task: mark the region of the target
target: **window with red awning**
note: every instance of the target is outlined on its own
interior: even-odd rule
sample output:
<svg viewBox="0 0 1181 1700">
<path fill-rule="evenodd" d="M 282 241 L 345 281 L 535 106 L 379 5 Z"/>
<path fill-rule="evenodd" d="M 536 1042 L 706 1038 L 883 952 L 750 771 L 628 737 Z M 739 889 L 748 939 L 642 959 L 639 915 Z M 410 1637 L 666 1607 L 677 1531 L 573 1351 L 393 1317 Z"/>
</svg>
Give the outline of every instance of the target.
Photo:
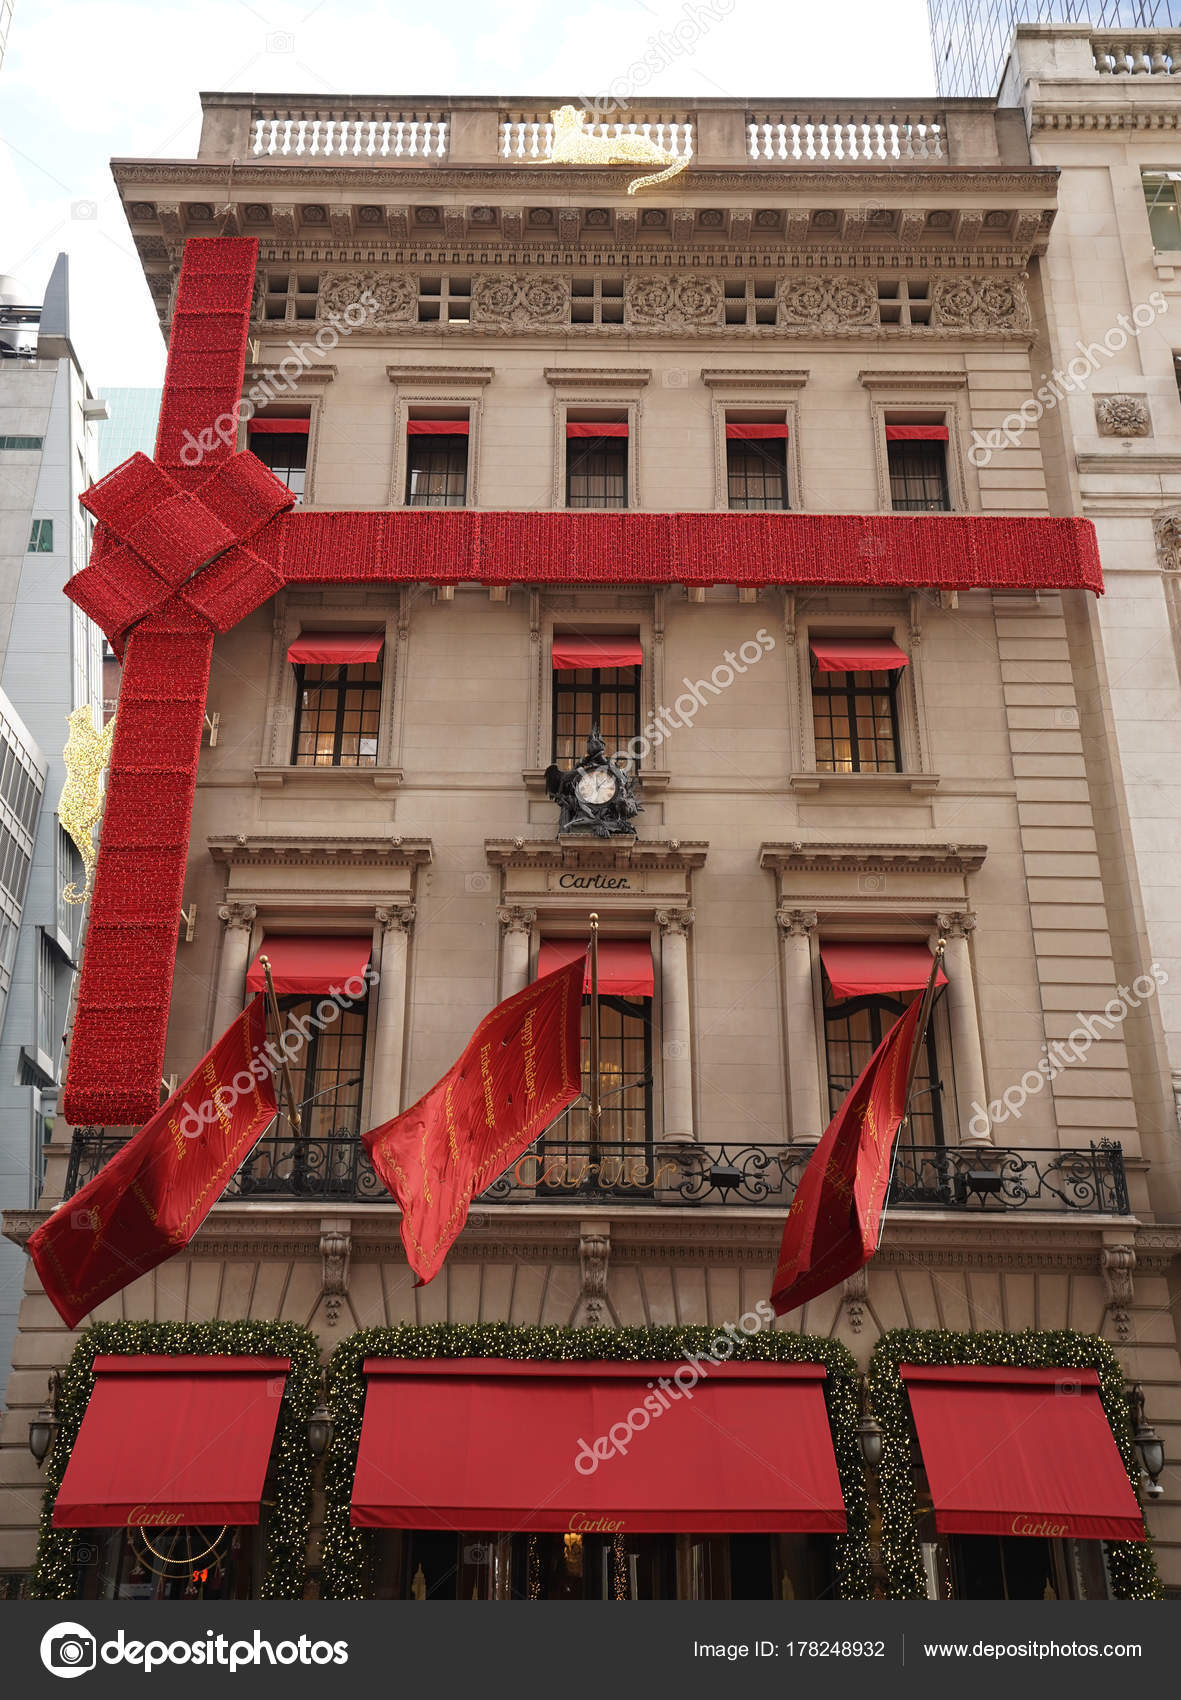
<svg viewBox="0 0 1181 1700">
<path fill-rule="evenodd" d="M 555 670 L 568 670 L 638 666 L 642 664 L 642 651 L 639 639 L 632 637 L 580 637 L 554 634 L 551 663 Z"/>
<path fill-rule="evenodd" d="M 377 1358 L 364 1361 L 367 1385 L 350 1520 L 358 1527 L 487 1531 L 569 1531 L 573 1519 L 609 1518 L 628 1532 L 845 1531 L 845 1511 L 824 1396 L 825 1371 L 822 1365 L 775 1363 L 714 1364 L 689 1387 L 693 1397 L 674 1396 L 687 1381 L 686 1364 Z M 639 1407 L 662 1377 L 670 1381 L 680 1372 L 667 1405 L 629 1445 L 596 1462 L 595 1443 Z"/>
<path fill-rule="evenodd" d="M 290 1359 L 277 1357 L 144 1355 L 97 1355 L 94 1360 L 95 1383 L 53 1508 L 54 1528 L 97 1528 L 158 1524 L 210 1526 L 259 1523 L 262 1494 Z"/>
<path fill-rule="evenodd" d="M 654 993 L 654 972 L 650 941 L 646 938 L 600 938 L 598 948 L 599 990 L 603 993 L 620 997 L 652 997 Z M 587 939 L 542 939 L 539 953 L 538 972 L 539 978 L 569 963 L 588 949 Z M 590 963 L 588 954 L 584 991 L 590 991 Z"/>
<path fill-rule="evenodd" d="M 836 997 L 851 997 L 916 990 L 926 987 L 930 975 L 932 956 L 926 944 L 906 942 L 866 942 L 824 941 L 820 949 L 821 958 Z M 936 986 L 947 985 L 947 979 L 941 967 L 936 976 Z"/>
<path fill-rule="evenodd" d="M 726 439 L 734 440 L 786 439 L 789 434 L 789 428 L 786 423 L 774 423 L 727 421 L 725 428 Z"/>
<path fill-rule="evenodd" d="M 887 441 L 938 441 L 947 442 L 949 438 L 949 429 L 946 425 L 928 424 L 886 424 L 885 431 Z"/>
<path fill-rule="evenodd" d="M 810 639 L 810 649 L 820 672 L 898 671 L 909 665 L 909 657 L 891 640 L 886 638 L 843 636 L 815 636 Z"/>
<path fill-rule="evenodd" d="M 413 419 L 407 421 L 407 432 L 408 436 L 423 435 L 468 435 L 471 426 L 468 418 L 450 420 L 430 419 Z"/>
<path fill-rule="evenodd" d="M 268 958 L 277 995 L 312 996 L 341 990 L 348 982 L 363 979 L 371 954 L 371 938 L 367 935 L 296 935 L 268 934 L 248 971 L 246 988 L 251 992 L 265 991 L 265 975 L 259 959 L 264 953 Z"/>
<path fill-rule="evenodd" d="M 384 631 L 305 631 L 289 646 L 287 658 L 290 663 L 306 665 L 358 665 L 378 661 L 384 644 Z"/>
<path fill-rule="evenodd" d="M 902 1366 L 900 1372 L 907 1389 L 933 1501 L 937 1529 L 944 1533 L 1140 1541 L 1146 1539 L 1142 1515 L 1100 1398 L 1098 1373 L 1093 1369 L 1025 1369 L 1002 1366 Z"/>
</svg>

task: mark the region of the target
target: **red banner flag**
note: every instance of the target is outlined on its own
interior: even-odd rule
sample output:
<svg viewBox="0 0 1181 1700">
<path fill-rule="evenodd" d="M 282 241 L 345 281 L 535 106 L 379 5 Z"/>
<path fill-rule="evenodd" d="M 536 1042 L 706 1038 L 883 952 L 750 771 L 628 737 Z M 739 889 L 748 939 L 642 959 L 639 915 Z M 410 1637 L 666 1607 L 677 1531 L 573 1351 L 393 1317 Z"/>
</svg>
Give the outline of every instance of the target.
<svg viewBox="0 0 1181 1700">
<path fill-rule="evenodd" d="M 580 1031 L 585 955 L 580 956 L 501 1003 L 484 1018 L 456 1063 L 415 1105 L 365 1135 L 363 1140 L 376 1172 L 402 1208 L 401 1234 L 408 1261 L 423 1285 L 436 1275 L 465 1222 L 470 1202 L 507 1168 L 581 1092 Z"/>
<path fill-rule="evenodd" d="M 64 1201 L 28 1240 L 28 1249 L 48 1296 L 71 1329 L 98 1304 L 187 1246 L 229 1181 L 275 1116 L 276 1102 L 270 1064 L 265 1058 L 265 1000 L 256 996 L 171 1098 L 79 1193 Z"/>
<path fill-rule="evenodd" d="M 804 1172 L 787 1219 L 771 1296 L 776 1315 L 786 1314 L 823 1293 L 866 1264 L 876 1251 L 880 1220 L 888 1188 L 894 1138 L 906 1108 L 907 1085 L 924 999 L 919 994 L 883 1039 L 826 1130 Z"/>
</svg>

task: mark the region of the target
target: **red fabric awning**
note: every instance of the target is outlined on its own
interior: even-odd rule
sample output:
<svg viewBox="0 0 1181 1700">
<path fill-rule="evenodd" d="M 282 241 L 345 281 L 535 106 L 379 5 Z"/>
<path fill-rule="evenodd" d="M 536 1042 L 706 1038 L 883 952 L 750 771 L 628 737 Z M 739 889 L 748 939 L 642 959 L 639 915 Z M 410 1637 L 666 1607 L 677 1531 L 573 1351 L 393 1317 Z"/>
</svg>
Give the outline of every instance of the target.
<svg viewBox="0 0 1181 1700">
<path fill-rule="evenodd" d="M 56 1500 L 52 1521 L 58 1528 L 256 1524 L 290 1359 L 282 1357 L 99 1355 L 94 1358 L 95 1383 Z"/>
<path fill-rule="evenodd" d="M 926 944 L 906 942 L 833 942 L 822 942 L 820 949 L 821 958 L 836 997 L 841 998 L 915 990 L 925 987 L 930 976 L 932 956 Z M 948 984 L 942 966 L 936 975 L 936 984 L 940 986 Z"/>
<path fill-rule="evenodd" d="M 588 421 L 580 422 L 568 421 L 565 434 L 570 438 L 627 437 L 629 425 L 625 422 L 610 422 Z"/>
<path fill-rule="evenodd" d="M 728 439 L 753 440 L 772 438 L 785 438 L 790 434 L 787 424 L 771 423 L 752 423 L 726 422 L 725 434 Z"/>
<path fill-rule="evenodd" d="M 591 637 L 587 638 L 555 635 L 553 640 L 552 663 L 554 669 L 607 668 L 642 665 L 642 651 L 638 638 Z"/>
<path fill-rule="evenodd" d="M 309 665 L 354 665 L 374 662 L 379 658 L 385 640 L 383 631 L 305 631 L 290 645 L 287 658 L 290 663 Z"/>
<path fill-rule="evenodd" d="M 885 428 L 887 441 L 906 440 L 924 440 L 949 441 L 949 430 L 946 425 L 935 425 L 887 424 Z"/>
<path fill-rule="evenodd" d="M 407 435 L 469 435 L 469 419 L 452 420 L 412 419 L 407 422 Z"/>
<path fill-rule="evenodd" d="M 310 426 L 310 418 L 254 418 L 247 423 L 248 434 L 309 434 Z"/>
<path fill-rule="evenodd" d="M 650 941 L 646 938 L 600 938 L 598 948 L 599 992 L 622 997 L 650 997 L 654 995 L 654 972 Z M 588 940 L 560 938 L 541 940 L 537 978 L 542 977 L 565 965 L 588 949 Z M 590 962 L 588 953 L 584 991 L 590 991 Z"/>
<path fill-rule="evenodd" d="M 909 657 L 890 639 L 830 636 L 811 638 L 810 647 L 820 672 L 855 671 L 898 671 L 909 664 Z"/>
<path fill-rule="evenodd" d="M 308 996 L 328 993 L 362 977 L 371 957 L 371 938 L 364 935 L 290 935 L 268 934 L 247 973 L 247 989 L 252 992 L 265 991 L 265 976 L 259 960 L 264 953 L 269 958 L 276 994 Z"/>
<path fill-rule="evenodd" d="M 368 1359 L 366 1399 L 353 1490 L 353 1526 L 478 1531 L 571 1531 L 605 1519 L 614 1532 L 845 1531 L 845 1512 L 823 1392 L 824 1367 L 812 1364 L 728 1363 L 701 1374 L 681 1363 L 554 1362 L 495 1359 Z M 601 1436 L 608 1446 L 613 1428 L 620 1442 L 613 1456 L 595 1459 L 592 1449 Z M 654 1387 L 663 1377 L 672 1384 L 667 1392 Z"/>
<path fill-rule="evenodd" d="M 908 1391 L 940 1532 L 1139 1541 L 1145 1538 L 1142 1515 L 1099 1396 L 1099 1377 L 1093 1369 L 1024 1369 L 1004 1367 L 903 1366 L 900 1371 Z"/>
</svg>

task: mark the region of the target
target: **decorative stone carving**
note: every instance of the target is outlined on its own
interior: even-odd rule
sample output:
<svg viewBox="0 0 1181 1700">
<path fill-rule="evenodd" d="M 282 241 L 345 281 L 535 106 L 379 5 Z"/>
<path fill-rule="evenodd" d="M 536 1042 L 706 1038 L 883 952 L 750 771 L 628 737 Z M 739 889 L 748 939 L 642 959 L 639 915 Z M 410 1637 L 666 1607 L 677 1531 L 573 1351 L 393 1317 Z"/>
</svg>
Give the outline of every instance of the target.
<svg viewBox="0 0 1181 1700">
<path fill-rule="evenodd" d="M 1119 1340 L 1124 1343 L 1129 1337 L 1131 1329 L 1130 1311 L 1135 1302 L 1134 1273 L 1136 1266 L 1136 1250 L 1131 1244 L 1101 1248 L 1100 1263 L 1104 1281 L 1108 1307 Z"/>
<path fill-rule="evenodd" d="M 321 1288 L 328 1326 L 335 1327 L 338 1322 L 341 1308 L 348 1291 L 351 1251 L 351 1225 L 346 1221 L 326 1221 L 321 1223 L 320 1248 L 322 1273 Z"/>
<path fill-rule="evenodd" d="M 654 916 L 662 935 L 672 935 L 687 936 L 695 917 L 695 911 L 689 908 L 658 910 Z"/>
<path fill-rule="evenodd" d="M 848 1317 L 850 1329 L 853 1334 L 859 1334 L 864 1324 L 864 1313 L 867 1302 L 868 1266 L 863 1266 L 843 1280 L 842 1301 Z"/>
<path fill-rule="evenodd" d="M 568 278 L 544 273 L 512 273 L 505 275 L 481 275 L 474 279 L 471 308 L 472 322 L 506 330 L 526 330 L 550 326 L 564 326 L 570 322 L 571 285 Z"/>
<path fill-rule="evenodd" d="M 574 1317 L 574 1326 L 610 1325 L 612 1320 L 607 1301 L 607 1279 L 610 1251 L 610 1240 L 607 1232 L 585 1230 L 580 1234 L 579 1253 L 581 1278 L 579 1295 Z"/>
<path fill-rule="evenodd" d="M 967 938 L 977 927 L 977 918 L 972 912 L 950 912 L 937 915 L 937 925 L 941 936 L 953 938 Z"/>
<path fill-rule="evenodd" d="M 516 905 L 497 908 L 497 919 L 506 933 L 517 933 L 530 935 L 537 920 L 537 911 Z"/>
<path fill-rule="evenodd" d="M 409 273 L 357 272 L 338 272 L 324 275 L 321 280 L 318 304 L 319 316 L 326 317 L 331 313 L 343 319 L 350 309 L 356 310 L 359 305 L 367 311 L 363 324 L 352 328 L 381 331 L 411 322 L 416 318 L 418 292 L 416 279 Z M 377 301 L 377 308 L 371 308 L 361 298 L 367 294 Z"/>
<path fill-rule="evenodd" d="M 221 906 L 218 911 L 219 917 L 229 930 L 250 931 L 257 916 L 257 906 L 238 902 L 230 902 Z"/>
<path fill-rule="evenodd" d="M 626 279 L 625 310 L 627 323 L 632 326 L 680 333 L 720 325 L 723 320 L 723 288 L 720 278 L 709 276 L 674 276 L 639 274 Z"/>
<path fill-rule="evenodd" d="M 818 912 L 809 910 L 782 908 L 776 911 L 776 922 L 782 934 L 786 937 L 808 937 L 818 924 Z"/>
<path fill-rule="evenodd" d="M 1032 322 L 1024 285 L 1017 278 L 976 277 L 935 279 L 932 286 L 931 325 L 945 330 L 984 331 L 1005 329 L 1027 330 Z"/>
<path fill-rule="evenodd" d="M 778 290 L 780 328 L 789 330 L 827 334 L 878 326 L 879 318 L 876 287 L 868 281 L 837 277 L 819 277 L 781 280 Z"/>
<path fill-rule="evenodd" d="M 1147 397 L 1128 394 L 1113 394 L 1095 398 L 1095 413 L 1099 434 L 1103 436 L 1126 438 L 1151 436 L 1151 419 Z"/>
<path fill-rule="evenodd" d="M 1181 507 L 1164 511 L 1154 516 L 1154 534 L 1160 567 L 1166 572 L 1181 573 Z"/>
<path fill-rule="evenodd" d="M 378 925 L 387 931 L 398 929 L 408 933 L 412 930 L 416 916 L 416 906 L 411 904 L 397 906 L 381 907 L 375 908 L 375 919 Z"/>
</svg>

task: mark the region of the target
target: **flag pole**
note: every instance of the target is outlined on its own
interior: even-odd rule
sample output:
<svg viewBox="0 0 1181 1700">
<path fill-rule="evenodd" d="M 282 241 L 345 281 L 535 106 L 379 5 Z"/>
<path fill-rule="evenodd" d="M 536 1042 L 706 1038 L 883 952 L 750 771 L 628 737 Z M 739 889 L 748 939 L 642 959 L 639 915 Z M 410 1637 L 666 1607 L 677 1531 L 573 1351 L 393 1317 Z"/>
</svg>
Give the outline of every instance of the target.
<svg viewBox="0 0 1181 1700">
<path fill-rule="evenodd" d="M 908 1067 L 903 1116 L 895 1133 L 892 1149 L 890 1172 L 885 1196 L 879 1221 L 877 1248 L 881 1245 L 897 1159 L 898 1142 L 901 1131 L 909 1123 L 912 1090 L 922 1049 L 924 1045 L 932 1007 L 937 977 L 946 948 L 946 939 L 940 938 L 933 953 L 932 967 L 924 993 L 920 1017 Z"/>
<path fill-rule="evenodd" d="M 294 1132 L 297 1137 L 301 1135 L 301 1123 L 288 1059 L 284 1051 L 281 1065 L 288 1106 L 288 1115 Z M 259 963 L 264 972 L 269 1006 L 275 1025 L 277 1039 L 282 1031 L 282 1022 L 276 995 L 269 958 L 264 954 L 260 954 Z"/>
<path fill-rule="evenodd" d="M 598 937 L 599 917 L 596 911 L 589 915 L 590 929 L 590 972 L 591 976 L 590 1033 L 590 1061 L 591 1083 L 589 1114 L 591 1144 L 597 1159 L 601 1121 L 599 1007 L 598 956 Z"/>
</svg>

